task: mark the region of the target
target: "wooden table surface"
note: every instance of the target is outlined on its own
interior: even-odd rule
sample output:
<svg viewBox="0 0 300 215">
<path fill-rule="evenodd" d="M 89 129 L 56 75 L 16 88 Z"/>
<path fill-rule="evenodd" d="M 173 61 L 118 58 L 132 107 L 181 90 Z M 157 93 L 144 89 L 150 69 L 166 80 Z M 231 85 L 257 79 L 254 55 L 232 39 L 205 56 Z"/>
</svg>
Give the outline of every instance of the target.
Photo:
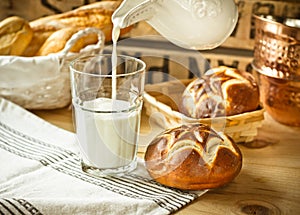
<svg viewBox="0 0 300 215">
<path fill-rule="evenodd" d="M 300 214 L 300 128 L 284 126 L 274 121 L 266 113 L 264 122 L 258 133 L 256 144 L 266 146 L 259 148 L 252 148 L 239 143 L 243 156 L 243 166 L 241 171 L 237 178 L 228 185 L 224 187 L 212 190 L 202 196 L 176 213 L 177 215 L 189 214 L 203 214 L 207 215 L 222 214 L 238 214 L 273 215 L 282 214 L 295 215 Z M 73 131 L 72 116 L 72 111 L 68 108 L 54 110 L 32 111 L 37 115 L 53 124 L 66 130 Z M 148 116 L 143 113 L 141 129 L 141 132 L 151 132 Z"/>
</svg>

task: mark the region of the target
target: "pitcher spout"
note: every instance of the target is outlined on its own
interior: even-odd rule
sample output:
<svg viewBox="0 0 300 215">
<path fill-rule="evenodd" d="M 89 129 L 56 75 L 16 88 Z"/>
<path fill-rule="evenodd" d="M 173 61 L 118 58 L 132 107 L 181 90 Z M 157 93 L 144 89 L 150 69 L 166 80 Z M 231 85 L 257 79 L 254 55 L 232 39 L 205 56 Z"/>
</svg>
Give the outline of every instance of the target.
<svg viewBox="0 0 300 215">
<path fill-rule="evenodd" d="M 145 20 L 146 20 L 152 17 L 154 13 L 154 9 L 153 4 L 158 0 L 124 0 L 121 4 L 115 11 L 112 16 L 112 22 L 120 28 L 125 28 L 140 21 Z"/>
</svg>

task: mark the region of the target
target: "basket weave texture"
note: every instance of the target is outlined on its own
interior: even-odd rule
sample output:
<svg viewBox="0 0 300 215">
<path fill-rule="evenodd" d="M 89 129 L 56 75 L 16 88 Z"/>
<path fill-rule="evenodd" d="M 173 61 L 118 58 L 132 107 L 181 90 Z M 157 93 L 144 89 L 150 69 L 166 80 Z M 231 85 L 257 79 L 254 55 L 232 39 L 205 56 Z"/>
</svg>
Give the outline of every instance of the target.
<svg viewBox="0 0 300 215">
<path fill-rule="evenodd" d="M 92 54 L 100 53 L 103 49 L 105 40 L 103 32 L 97 28 L 87 28 L 80 31 L 73 35 L 67 43 L 62 51 L 58 53 L 52 54 L 59 59 L 59 71 L 53 71 L 53 75 L 49 76 L 29 85 L 24 86 L 10 87 L 0 87 L 0 97 L 3 97 L 27 109 L 52 109 L 61 108 L 66 106 L 70 104 L 71 100 L 69 66 L 70 62 L 76 58 Z M 77 42 L 78 39 L 92 33 L 96 33 L 98 36 L 98 40 L 97 44 L 91 45 L 82 49 L 79 53 L 70 53 L 69 51 L 73 45 Z M 34 68 L 34 63 L 28 63 L 28 67 Z M 16 82 L 20 79 L 16 73 Z M 40 71 L 41 73 L 44 71 Z"/>
<path fill-rule="evenodd" d="M 177 111 L 179 102 L 184 89 L 191 80 L 175 80 L 177 81 L 172 81 L 155 84 L 149 84 L 145 86 L 144 101 L 144 106 L 146 110 L 146 114 L 150 117 L 164 129 L 168 129 L 186 123 L 203 123 L 209 125 L 218 132 L 223 132 L 232 138 L 235 142 L 240 143 L 244 142 L 244 143 L 253 141 L 257 134 L 257 130 L 261 125 L 264 118 L 264 109 L 260 108 L 254 111 L 232 116 L 200 119 L 195 119 L 186 116 Z"/>
</svg>

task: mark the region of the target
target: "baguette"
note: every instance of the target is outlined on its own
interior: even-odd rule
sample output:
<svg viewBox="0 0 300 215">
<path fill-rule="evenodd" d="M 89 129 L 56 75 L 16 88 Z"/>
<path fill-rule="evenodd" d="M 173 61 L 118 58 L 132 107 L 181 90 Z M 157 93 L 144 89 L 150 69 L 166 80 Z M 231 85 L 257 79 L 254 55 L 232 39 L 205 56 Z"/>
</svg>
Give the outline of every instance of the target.
<svg viewBox="0 0 300 215">
<path fill-rule="evenodd" d="M 23 56 L 29 57 L 34 56 L 35 56 L 41 47 L 50 36 L 55 32 L 61 29 L 55 26 L 39 25 L 40 26 L 32 27 L 31 27 L 33 31 L 33 34 L 31 42 L 29 44 L 25 50 L 24 49 Z"/>
<path fill-rule="evenodd" d="M 49 36 L 40 48 L 36 54 L 37 56 L 41 56 L 59 52 L 60 51 L 64 48 L 67 42 L 72 36 L 72 35 L 76 33 L 83 28 L 75 27 L 69 27 L 67 28 L 63 28 L 55 32 Z M 69 52 L 78 52 L 83 48 L 88 45 L 97 43 L 98 39 L 98 37 L 94 32 L 90 34 L 82 37 L 78 40 L 76 42 L 72 47 Z"/>
<path fill-rule="evenodd" d="M 34 29 L 42 29 L 53 28 L 60 29 L 68 27 L 95 27 L 100 29 L 105 33 L 106 42 L 111 41 L 112 37 L 112 32 L 113 24 L 111 20 L 111 17 L 113 13 L 117 8 L 120 5 L 121 1 L 103 1 L 99 2 L 92 3 L 88 5 L 82 6 L 74 10 L 59 14 L 47 16 L 30 22 L 30 26 Z M 129 27 L 121 30 L 121 36 L 128 32 L 131 28 Z"/>
<path fill-rule="evenodd" d="M 23 36 L 21 42 L 10 41 L 6 38 L 1 38 L 1 32 L 0 35 L 0 54 L 11 54 L 20 55 L 28 57 L 39 55 L 47 55 L 51 53 L 55 53 L 63 49 L 62 45 L 65 45 L 68 39 L 72 36 L 71 33 L 75 33 L 80 29 L 91 27 L 98 28 L 103 31 L 105 38 L 105 42 L 111 41 L 113 25 L 111 18 L 113 13 L 121 3 L 121 1 L 101 1 L 85 5 L 71 11 L 66 12 L 59 14 L 51 15 L 34 20 L 23 25 L 23 31 L 28 31 L 28 36 L 25 40 L 23 33 L 18 33 L 12 36 L 10 36 L 11 40 Z M 78 42 L 72 47 L 71 52 L 77 52 L 87 45 L 93 44 L 97 42 L 98 38 L 96 34 L 91 34 L 91 35 L 80 38 Z M 120 36 L 122 36 L 131 30 L 131 26 L 125 29 L 121 29 Z M 13 53 L 11 50 L 11 46 L 14 44 Z M 25 20 L 21 19 L 24 23 Z"/>
</svg>

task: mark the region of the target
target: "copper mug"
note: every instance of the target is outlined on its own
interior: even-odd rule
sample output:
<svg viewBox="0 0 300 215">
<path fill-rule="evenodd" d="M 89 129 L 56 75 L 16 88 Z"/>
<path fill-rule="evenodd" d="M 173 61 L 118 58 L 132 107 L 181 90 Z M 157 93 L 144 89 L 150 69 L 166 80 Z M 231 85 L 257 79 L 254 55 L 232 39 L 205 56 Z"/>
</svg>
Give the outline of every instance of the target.
<svg viewBox="0 0 300 215">
<path fill-rule="evenodd" d="M 266 110 L 271 116 L 272 118 L 281 123 L 293 126 L 300 126 L 300 26 L 296 26 L 288 25 L 288 22 L 296 24 L 299 23 L 299 20 L 293 19 L 286 19 L 273 17 L 269 18 L 261 16 L 254 15 L 255 25 L 255 37 L 254 58 L 252 64 L 253 68 L 257 72 L 261 95 L 261 100 Z"/>
</svg>

